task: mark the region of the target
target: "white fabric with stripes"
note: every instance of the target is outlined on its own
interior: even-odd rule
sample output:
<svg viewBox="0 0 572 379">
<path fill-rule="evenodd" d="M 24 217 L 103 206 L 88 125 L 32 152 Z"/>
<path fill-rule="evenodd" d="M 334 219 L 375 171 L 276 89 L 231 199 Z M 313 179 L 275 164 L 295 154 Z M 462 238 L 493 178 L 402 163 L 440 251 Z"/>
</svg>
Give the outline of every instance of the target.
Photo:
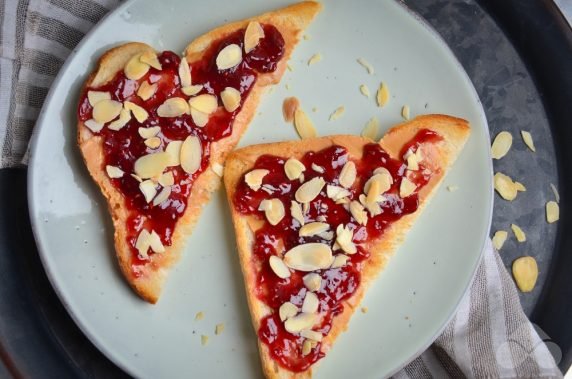
<svg viewBox="0 0 572 379">
<path fill-rule="evenodd" d="M 489 242 L 485 250 L 483 260 L 472 285 L 463 299 L 455 316 L 442 334 L 428 350 L 393 376 L 397 378 L 442 377 L 500 377 L 504 378 L 537 377 L 549 378 L 562 376 L 546 346 L 522 311 L 515 286 L 497 254 Z M 27 164 L 25 154 L 31 131 L 49 87 L 57 72 L 80 38 L 92 28 L 96 22 L 117 5 L 117 0 L 7 0 L 1 5 L 0 26 L 2 46 L 0 60 L 0 141 L 2 148 L 0 167 L 10 167 Z M 70 33 L 54 36 L 52 31 L 65 28 Z"/>
</svg>

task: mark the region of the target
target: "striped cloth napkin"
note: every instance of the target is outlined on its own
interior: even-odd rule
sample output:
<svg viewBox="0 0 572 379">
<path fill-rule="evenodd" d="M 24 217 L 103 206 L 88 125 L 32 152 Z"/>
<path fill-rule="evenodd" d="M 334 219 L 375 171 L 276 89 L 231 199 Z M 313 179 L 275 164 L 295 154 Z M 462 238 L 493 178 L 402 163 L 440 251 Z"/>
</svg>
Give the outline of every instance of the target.
<svg viewBox="0 0 572 379">
<path fill-rule="evenodd" d="M 431 347 L 396 374 L 395 378 L 444 378 L 448 377 L 513 378 L 557 378 L 562 377 L 549 350 L 523 312 L 514 283 L 489 241 L 485 249 L 483 258 L 470 289 L 465 295 L 456 314 Z M 2 148 L 0 167 L 12 167 L 26 164 L 26 152 L 32 129 L 53 79 L 67 57 L 82 38 L 101 18 L 119 3 L 115 0 L 6 0 L 0 4 L 1 55 L 0 60 L 0 141 Z"/>
</svg>

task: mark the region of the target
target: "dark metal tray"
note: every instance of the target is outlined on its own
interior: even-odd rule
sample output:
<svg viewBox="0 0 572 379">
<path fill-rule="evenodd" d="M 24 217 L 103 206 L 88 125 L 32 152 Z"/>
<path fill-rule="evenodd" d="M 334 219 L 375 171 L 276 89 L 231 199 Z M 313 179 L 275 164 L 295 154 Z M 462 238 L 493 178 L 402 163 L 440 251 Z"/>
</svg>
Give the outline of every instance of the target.
<svg viewBox="0 0 572 379">
<path fill-rule="evenodd" d="M 519 224 L 527 233 L 528 241 L 521 245 L 510 239 L 500 253 L 507 268 L 517 256 L 530 255 L 537 257 L 541 272 L 537 288 L 532 293 L 521 295 L 521 302 L 533 321 L 543 329 L 562 353 L 559 363 L 562 370 L 567 370 L 572 362 L 572 283 L 568 278 L 572 260 L 572 236 L 569 215 L 572 210 L 568 201 L 572 174 L 572 149 L 566 149 L 566 142 L 572 142 L 572 30 L 551 0 L 479 0 L 407 0 L 406 4 L 421 15 L 440 33 L 456 55 L 473 81 L 483 103 L 492 136 L 502 130 L 510 130 L 516 140 L 509 156 L 495 163 L 495 168 L 523 182 L 528 190 L 511 203 L 496 198 L 492 230 L 508 230 L 512 222 Z M 6 169 L 0 172 L 0 308 L 0 377 L 97 377 L 114 378 L 127 376 L 99 352 L 76 327 L 49 284 L 38 256 L 27 212 L 26 169 Z M 561 197 L 561 218 L 557 225 L 548 225 L 544 220 L 544 203 L 553 198 L 549 183 L 558 185 Z M 520 141 L 520 129 L 532 131 L 538 153 L 531 154 Z"/>
</svg>

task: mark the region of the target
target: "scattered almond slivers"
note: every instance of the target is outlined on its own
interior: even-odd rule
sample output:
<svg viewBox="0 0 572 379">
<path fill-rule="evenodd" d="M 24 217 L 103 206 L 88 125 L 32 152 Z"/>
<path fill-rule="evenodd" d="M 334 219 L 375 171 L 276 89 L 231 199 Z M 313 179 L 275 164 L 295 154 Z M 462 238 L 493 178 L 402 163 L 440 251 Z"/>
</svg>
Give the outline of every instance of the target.
<svg viewBox="0 0 572 379">
<path fill-rule="evenodd" d="M 178 73 L 181 87 L 186 88 L 184 87 L 188 87 L 192 85 L 192 81 L 190 69 L 188 62 L 186 58 L 187 57 L 183 57 L 180 62 L 178 69 Z"/>
<path fill-rule="evenodd" d="M 380 167 L 374 171 L 374 175 L 365 183 L 364 188 L 364 192 L 367 196 L 367 203 L 379 201 L 379 196 L 386 192 L 390 189 L 393 184 L 393 179 L 389 171 L 383 167 Z"/>
<path fill-rule="evenodd" d="M 287 122 L 291 122 L 294 120 L 294 116 L 296 111 L 300 106 L 300 104 L 299 100 L 295 97 L 288 97 L 284 99 L 282 109 L 284 120 Z"/>
<path fill-rule="evenodd" d="M 373 75 L 374 73 L 374 69 L 372 65 L 367 61 L 363 58 L 359 58 L 358 57 L 357 62 L 365 68 L 370 75 Z"/>
<path fill-rule="evenodd" d="M 326 188 L 326 193 L 328 197 L 329 198 L 335 201 L 337 201 L 343 198 L 346 198 L 352 194 L 346 189 L 345 188 L 331 185 L 327 185 Z"/>
<path fill-rule="evenodd" d="M 192 96 L 197 94 L 203 89 L 203 85 L 197 84 L 199 85 L 192 85 L 180 88 L 185 95 L 189 96 Z"/>
<path fill-rule="evenodd" d="M 103 129 L 104 125 L 103 123 L 99 123 L 92 119 L 91 119 L 84 121 L 84 125 L 90 130 L 94 133 L 97 133 Z"/>
<path fill-rule="evenodd" d="M 305 313 L 315 313 L 318 311 L 319 305 L 319 300 L 317 296 L 317 295 L 312 292 L 306 292 L 306 295 L 303 302 L 302 307 L 302 312 Z"/>
<path fill-rule="evenodd" d="M 236 44 L 230 44 L 222 49 L 217 56 L 216 61 L 217 68 L 220 70 L 225 70 L 236 66 L 242 62 L 242 51 L 240 47 Z"/>
<path fill-rule="evenodd" d="M 308 66 L 310 66 L 316 63 L 317 63 L 322 60 L 322 55 L 319 53 L 315 53 L 308 61 Z"/>
<path fill-rule="evenodd" d="M 177 117 L 182 115 L 188 113 L 189 109 L 189 105 L 185 99 L 180 97 L 168 98 L 163 104 L 161 104 L 157 109 L 157 115 L 160 117 Z"/>
<path fill-rule="evenodd" d="M 149 71 L 150 65 L 141 61 L 141 54 L 137 54 L 132 57 L 127 63 L 124 69 L 124 72 L 127 78 L 131 80 L 137 80 L 141 78 Z"/>
<path fill-rule="evenodd" d="M 511 224 L 511 228 L 518 242 L 522 242 L 521 243 L 526 241 L 526 236 L 524 232 L 519 226 L 515 224 Z"/>
<path fill-rule="evenodd" d="M 402 108 L 401 113 L 402 118 L 406 120 L 409 120 L 410 118 L 410 107 L 408 105 L 404 105 Z"/>
<path fill-rule="evenodd" d="M 218 106 L 218 102 L 216 96 L 209 94 L 203 94 L 191 98 L 189 101 L 189 106 L 193 109 L 205 114 L 209 115 L 215 111 Z"/>
<path fill-rule="evenodd" d="M 409 149 L 404 156 L 404 158 L 407 162 L 408 166 L 406 167 L 410 170 L 415 171 L 419 170 L 419 164 L 423 159 L 420 148 L 419 150 L 418 148 L 414 153 L 411 149 Z"/>
<path fill-rule="evenodd" d="M 300 203 L 309 203 L 317 197 L 325 185 L 325 180 L 321 177 L 316 177 L 301 185 L 298 189 L 295 194 L 295 199 Z"/>
<path fill-rule="evenodd" d="M 357 173 L 355 163 L 351 161 L 347 161 L 344 165 L 340 173 L 339 180 L 340 185 L 346 188 L 350 188 L 353 184 L 355 181 Z"/>
<path fill-rule="evenodd" d="M 172 141 L 167 144 L 167 145 L 165 149 L 165 153 L 169 154 L 169 159 L 168 166 L 171 167 L 180 165 L 180 154 L 181 148 L 183 141 Z"/>
<path fill-rule="evenodd" d="M 497 251 L 501 251 L 500 250 L 504 244 L 508 236 L 508 232 L 501 230 L 500 230 L 496 232 L 495 233 L 492 239 L 492 243 L 494 247 Z"/>
<path fill-rule="evenodd" d="M 460 188 L 456 185 L 449 185 L 446 187 L 449 192 L 454 192 L 458 190 Z"/>
<path fill-rule="evenodd" d="M 309 340 L 320 342 L 324 336 L 319 332 L 307 329 L 306 330 L 302 330 L 300 333 L 301 336 Z"/>
<path fill-rule="evenodd" d="M 140 62 L 141 62 L 150 66 L 158 70 L 159 70 L 163 69 L 159 61 L 156 53 L 151 51 L 147 51 L 143 53 L 142 53 L 139 58 Z"/>
<path fill-rule="evenodd" d="M 226 87 L 220 94 L 221 100 L 225 109 L 229 112 L 233 112 L 240 106 L 241 96 L 240 92 L 234 88 L 230 87 Z"/>
<path fill-rule="evenodd" d="M 404 198 L 409 196 L 414 193 L 416 189 L 416 185 L 407 178 L 408 177 L 403 177 L 400 187 L 400 197 Z"/>
<path fill-rule="evenodd" d="M 266 199 L 262 200 L 259 206 L 259 210 L 264 211 L 267 219 L 270 224 L 274 226 L 278 224 L 285 216 L 285 211 L 283 203 L 278 199 Z"/>
<path fill-rule="evenodd" d="M 113 100 L 101 100 L 96 103 L 93 107 L 92 116 L 95 121 L 99 123 L 104 124 L 115 119 L 120 113 L 123 108 L 122 104 L 120 102 Z"/>
<path fill-rule="evenodd" d="M 367 213 L 364 208 L 362 204 L 361 204 L 357 201 L 351 201 L 350 204 L 350 212 L 353 218 L 360 224 L 365 226 L 367 224 L 368 218 Z"/>
<path fill-rule="evenodd" d="M 200 311 L 198 312 L 197 312 L 195 317 L 195 321 L 199 321 L 203 319 L 204 317 L 204 312 Z"/>
<path fill-rule="evenodd" d="M 143 127 L 139 127 L 138 130 L 138 134 L 144 139 L 148 139 L 157 136 L 157 135 L 161 130 L 160 126 L 155 126 L 153 127 L 147 127 L 149 128 Z"/>
<path fill-rule="evenodd" d="M 353 242 L 353 232 L 346 226 L 345 228 L 343 224 L 340 224 L 336 229 L 336 242 L 340 247 L 346 254 L 354 254 L 357 252 L 357 248 Z"/>
<path fill-rule="evenodd" d="M 329 268 L 333 260 L 331 248 L 327 245 L 322 243 L 307 243 L 295 247 L 286 252 L 284 256 L 284 263 L 289 267 L 295 270 L 309 272 Z"/>
<path fill-rule="evenodd" d="M 208 344 L 209 338 L 207 335 L 201 335 L 201 345 L 204 346 Z"/>
<path fill-rule="evenodd" d="M 278 257 L 274 255 L 269 258 L 269 264 L 274 273 L 280 278 L 283 279 L 289 278 L 291 274 L 289 269 L 283 261 Z"/>
<path fill-rule="evenodd" d="M 109 92 L 95 91 L 88 91 L 87 95 L 89 103 L 93 107 L 99 102 L 103 100 L 111 100 L 111 95 Z"/>
<path fill-rule="evenodd" d="M 224 323 L 220 323 L 215 326 L 215 335 L 219 335 L 223 332 L 225 328 L 225 324 Z"/>
<path fill-rule="evenodd" d="M 223 176 L 224 168 L 222 165 L 216 162 L 211 165 L 212 172 L 213 171 L 217 176 L 221 177 Z"/>
<path fill-rule="evenodd" d="M 368 98 L 370 97 L 370 91 L 368 87 L 364 84 L 360 85 L 359 89 L 362 95 L 363 95 Z"/>
<path fill-rule="evenodd" d="M 329 267 L 333 269 L 337 268 L 340 268 L 346 265 L 347 261 L 349 260 L 349 256 L 343 254 L 339 254 L 335 256 L 332 265 Z"/>
<path fill-rule="evenodd" d="M 283 322 L 290 318 L 295 316 L 298 312 L 298 310 L 297 306 L 290 302 L 286 302 L 280 306 L 279 311 L 279 316 L 281 321 Z"/>
<path fill-rule="evenodd" d="M 172 191 L 170 186 L 165 186 L 153 200 L 153 206 L 156 206 L 161 204 L 166 201 L 169 197 Z"/>
<path fill-rule="evenodd" d="M 307 224 L 306 224 L 300 228 L 299 232 L 299 236 L 302 237 L 308 237 L 316 235 L 322 233 L 326 231 L 330 228 L 329 224 L 322 222 L 312 222 Z"/>
<path fill-rule="evenodd" d="M 296 130 L 299 135 L 301 139 L 313 138 L 317 136 L 316 130 L 311 120 L 301 108 L 298 108 L 294 114 L 294 123 Z"/>
<path fill-rule="evenodd" d="M 165 187 L 170 186 L 174 184 L 174 176 L 172 172 L 170 171 L 165 173 L 164 173 L 158 178 L 158 182 L 161 186 Z"/>
<path fill-rule="evenodd" d="M 290 158 L 285 162 L 284 167 L 285 173 L 289 180 L 295 180 L 299 179 L 302 174 L 306 169 L 302 162 L 294 158 Z"/>
<path fill-rule="evenodd" d="M 378 130 L 379 128 L 379 124 L 378 119 L 374 116 L 367 122 L 364 128 L 361 133 L 361 136 L 375 141 L 377 138 Z"/>
<path fill-rule="evenodd" d="M 248 25 L 245 32 L 244 41 L 244 49 L 246 54 L 252 51 L 259 43 L 260 39 L 264 38 L 264 31 L 260 24 L 255 21 L 251 21 Z"/>
<path fill-rule="evenodd" d="M 318 320 L 318 315 L 314 313 L 301 313 L 297 315 L 287 319 L 284 324 L 285 329 L 290 333 L 298 333 L 303 330 L 311 328 Z"/>
<path fill-rule="evenodd" d="M 120 117 L 108 124 L 108 129 L 112 130 L 117 131 L 123 128 L 131 119 L 131 113 L 130 111 L 126 109 L 122 109 L 120 112 L 119 116 Z"/>
<path fill-rule="evenodd" d="M 343 115 L 345 111 L 345 107 L 344 106 L 340 106 L 330 115 L 329 120 L 329 121 L 333 121 L 338 119 L 339 118 Z"/>
<path fill-rule="evenodd" d="M 519 186 L 518 187 L 514 181 L 509 177 L 503 173 L 497 172 L 494 176 L 494 187 L 501 197 L 506 200 L 511 201 L 515 199 L 517 195 Z"/>
<path fill-rule="evenodd" d="M 165 169 L 168 165 L 170 161 L 170 155 L 165 152 L 159 152 L 142 156 L 135 161 L 134 167 L 134 171 L 136 175 L 142 179 L 146 179 L 156 177 L 162 174 Z"/>
<path fill-rule="evenodd" d="M 151 180 L 144 180 L 139 184 L 139 188 L 141 192 L 142 192 L 147 203 L 150 203 L 153 199 L 157 193 L 156 184 Z"/>
<path fill-rule="evenodd" d="M 559 204 L 554 201 L 550 201 L 546 203 L 546 218 L 548 223 L 553 223 L 559 220 Z"/>
<path fill-rule="evenodd" d="M 308 290 L 313 291 L 318 291 L 321 287 L 322 280 L 320 275 L 316 273 L 309 273 L 303 277 L 303 280 L 304 284 Z"/>
<path fill-rule="evenodd" d="M 144 142 L 146 146 L 152 149 L 157 149 L 161 144 L 161 139 L 158 137 L 152 137 L 150 138 L 145 140 Z"/>
<path fill-rule="evenodd" d="M 492 158 L 497 160 L 503 158 L 507 154 L 510 149 L 512 145 L 513 139 L 512 135 L 506 131 L 501 131 L 495 138 L 491 147 L 491 152 Z"/>
<path fill-rule="evenodd" d="M 192 174 L 196 172 L 199 168 L 202 160 L 202 149 L 201 142 L 199 138 L 195 136 L 188 136 L 182 144 L 180 151 L 180 164 L 183 170 L 187 173 Z"/>
<path fill-rule="evenodd" d="M 535 148 L 533 139 L 531 134 L 527 131 L 521 131 L 521 135 L 523 140 L 526 145 L 531 151 L 536 152 L 536 148 Z"/>
<path fill-rule="evenodd" d="M 148 113 L 145 109 L 138 105 L 134 103 L 127 101 L 123 103 L 126 110 L 132 111 L 131 112 L 135 118 L 139 123 L 143 123 L 149 117 Z"/>
<path fill-rule="evenodd" d="M 535 286 L 538 276 L 538 266 L 536 261 L 533 257 L 528 256 L 524 257 L 517 258 L 513 263 L 512 268 L 512 272 L 517 285 L 521 292 L 531 292 Z"/>
<path fill-rule="evenodd" d="M 301 205 L 295 201 L 291 201 L 291 205 L 290 210 L 292 218 L 299 222 L 301 226 L 305 226 L 305 221 Z"/>
<path fill-rule="evenodd" d="M 257 191 L 260 189 L 264 177 L 269 174 L 269 170 L 263 169 L 255 169 L 245 174 L 245 183 L 253 190 Z"/>
<path fill-rule="evenodd" d="M 379 107 L 384 107 L 387 103 L 389 101 L 389 97 L 390 95 L 388 87 L 382 82 L 377 92 L 376 100 Z"/>
<path fill-rule="evenodd" d="M 149 82 L 145 81 L 140 85 L 140 86 L 137 92 L 137 94 L 141 99 L 145 101 L 149 99 L 154 95 L 158 88 L 157 84 L 150 84 Z"/>
<path fill-rule="evenodd" d="M 115 166 L 107 165 L 106 168 L 106 172 L 109 178 L 119 178 L 123 177 L 124 173 L 124 171 L 120 169 L 121 168 Z"/>
<path fill-rule="evenodd" d="M 148 259 L 148 252 L 149 248 L 156 253 L 164 253 L 165 249 L 162 243 L 158 234 L 154 230 L 149 233 L 146 229 L 142 229 L 136 241 L 135 247 L 138 251 L 141 258 Z"/>
<path fill-rule="evenodd" d="M 195 108 L 191 108 L 190 111 L 191 116 L 194 123 L 199 127 L 203 127 L 208 123 L 209 119 L 209 115 L 199 111 Z"/>
</svg>

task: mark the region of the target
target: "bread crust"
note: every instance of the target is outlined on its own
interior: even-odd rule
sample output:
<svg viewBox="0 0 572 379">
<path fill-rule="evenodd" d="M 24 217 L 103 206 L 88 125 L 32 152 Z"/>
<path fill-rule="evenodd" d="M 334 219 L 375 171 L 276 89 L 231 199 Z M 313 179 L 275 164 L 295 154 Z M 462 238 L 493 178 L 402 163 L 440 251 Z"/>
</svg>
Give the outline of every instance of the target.
<svg viewBox="0 0 572 379">
<path fill-rule="evenodd" d="M 128 213 L 123 196 L 112 184 L 104 169 L 103 137 L 94 134 L 79 120 L 78 125 L 78 144 L 89 173 L 100 188 L 107 201 L 109 210 L 113 220 L 115 249 L 121 271 L 131 286 L 140 297 L 151 303 L 157 302 L 169 268 L 180 259 L 181 253 L 186 237 L 190 234 L 200 215 L 202 208 L 209 200 L 211 196 L 220 186 L 220 178 L 211 168 L 218 164 L 222 165 L 228 153 L 235 147 L 254 115 L 261 96 L 267 86 L 278 83 L 284 72 L 289 58 L 303 31 L 321 9 L 321 5 L 312 1 L 306 1 L 252 18 L 228 24 L 215 29 L 199 37 L 186 47 L 184 54 L 190 64 L 201 59 L 203 50 L 213 42 L 247 26 L 248 22 L 255 21 L 272 24 L 281 32 L 285 41 L 285 53 L 273 73 L 259 74 L 258 79 L 235 119 L 231 135 L 211 144 L 211 153 L 209 167 L 196 179 L 189 196 L 186 211 L 178 221 L 172 239 L 172 246 L 166 246 L 165 254 L 153 254 L 139 277 L 135 278 L 131 271 L 132 254 L 127 243 L 127 232 L 125 225 Z M 88 88 L 101 86 L 112 80 L 132 56 L 155 49 L 143 43 L 130 42 L 108 50 L 98 61 L 96 69 L 85 82 L 82 91 L 82 96 Z"/>
<path fill-rule="evenodd" d="M 394 158 L 398 158 L 403 145 L 411 140 L 420 129 L 429 129 L 437 132 L 443 137 L 443 141 L 436 144 L 437 148 L 431 156 L 440 170 L 419 193 L 419 208 L 415 213 L 405 216 L 391 225 L 380 238 L 369 242 L 366 247 L 371 255 L 362 272 L 362 282 L 353 296 L 344 301 L 344 311 L 334 319 L 330 333 L 322 340 L 322 351 L 327 353 L 340 333 L 346 329 L 350 318 L 359 305 L 367 289 L 383 269 L 391 256 L 402 242 L 407 232 L 435 192 L 449 168 L 454 162 L 469 137 L 470 129 L 467 121 L 449 116 L 441 115 L 425 115 L 396 126 L 389 130 L 379 144 Z M 224 180 L 237 238 L 238 252 L 245 282 L 247 299 L 255 331 L 258 331 L 262 319 L 271 312 L 270 308 L 257 298 L 255 294 L 256 277 L 252 257 L 254 233 L 257 228 L 254 216 L 246 216 L 237 212 L 232 202 L 238 182 L 246 172 L 252 168 L 257 158 L 271 151 L 273 155 L 300 158 L 308 151 L 318 151 L 335 144 L 346 147 L 352 159 L 361 159 L 363 152 L 363 147 L 373 141 L 357 136 L 328 136 L 319 138 L 251 146 L 235 151 L 228 157 L 224 175 Z M 313 366 L 302 373 L 295 373 L 281 367 L 271 358 L 268 347 L 259 340 L 258 343 L 264 375 L 269 378 L 311 378 Z"/>
</svg>

